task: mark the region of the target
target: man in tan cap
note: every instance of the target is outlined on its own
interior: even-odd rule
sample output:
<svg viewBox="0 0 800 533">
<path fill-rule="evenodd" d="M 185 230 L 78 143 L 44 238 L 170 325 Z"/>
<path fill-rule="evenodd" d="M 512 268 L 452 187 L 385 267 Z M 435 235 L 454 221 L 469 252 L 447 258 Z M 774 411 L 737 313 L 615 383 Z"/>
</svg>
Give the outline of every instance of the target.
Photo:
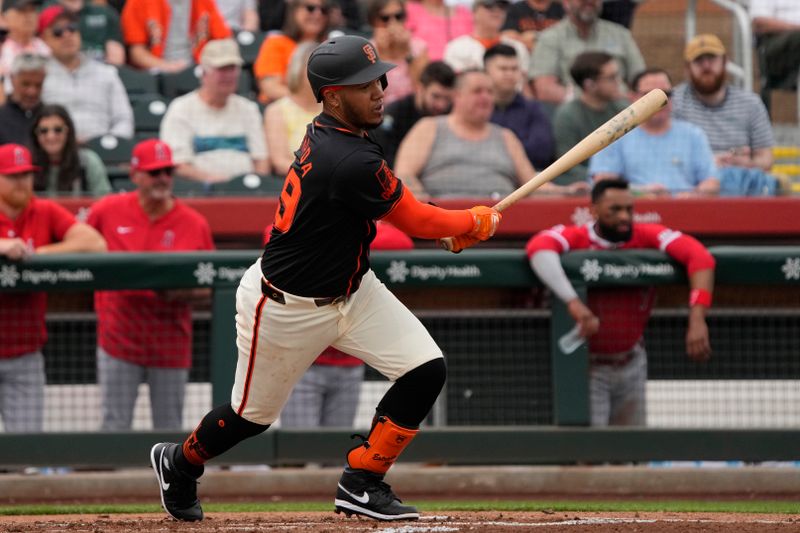
<svg viewBox="0 0 800 533">
<path fill-rule="evenodd" d="M 720 179 L 724 181 L 726 168 L 735 167 L 768 171 L 772 164 L 772 148 L 774 141 L 767 111 L 757 95 L 726 83 L 726 53 L 724 45 L 716 35 L 703 34 L 695 37 L 686 44 L 684 55 L 687 81 L 675 88 L 672 100 L 674 117 L 693 123 L 703 129 L 710 141 L 717 165 L 721 172 Z"/>
<path fill-rule="evenodd" d="M 257 104 L 236 94 L 243 61 L 236 42 L 232 39 L 212 40 L 204 47 L 200 57 L 202 72 L 200 88 L 176 99 L 169 106 L 160 127 L 160 138 L 172 147 L 177 176 L 209 184 L 227 181 L 236 176 L 248 173 L 269 174 L 269 169 L 265 139 Z"/>
</svg>

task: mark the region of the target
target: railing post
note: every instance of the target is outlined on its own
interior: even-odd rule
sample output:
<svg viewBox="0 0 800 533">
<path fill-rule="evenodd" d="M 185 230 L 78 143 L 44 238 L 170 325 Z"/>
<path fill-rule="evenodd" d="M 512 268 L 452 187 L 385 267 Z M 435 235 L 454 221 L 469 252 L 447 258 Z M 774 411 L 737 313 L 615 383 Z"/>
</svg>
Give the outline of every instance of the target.
<svg viewBox="0 0 800 533">
<path fill-rule="evenodd" d="M 230 401 L 230 397 L 238 356 L 236 345 L 235 317 L 236 311 L 235 300 L 236 286 L 231 287 L 218 287 L 213 290 L 212 305 L 212 316 L 210 330 L 210 379 L 212 390 L 212 405 L 217 406 Z"/>
<path fill-rule="evenodd" d="M 559 347 L 559 339 L 575 327 L 575 323 L 569 314 L 564 303 L 554 296 L 552 307 L 551 330 L 551 353 L 553 404 L 554 425 L 589 425 L 590 421 L 589 406 L 589 375 L 588 350 L 585 342 L 573 352 L 569 354 L 563 353 Z M 580 298 L 585 302 L 587 290 L 585 285 L 573 283 L 574 287 Z"/>
</svg>

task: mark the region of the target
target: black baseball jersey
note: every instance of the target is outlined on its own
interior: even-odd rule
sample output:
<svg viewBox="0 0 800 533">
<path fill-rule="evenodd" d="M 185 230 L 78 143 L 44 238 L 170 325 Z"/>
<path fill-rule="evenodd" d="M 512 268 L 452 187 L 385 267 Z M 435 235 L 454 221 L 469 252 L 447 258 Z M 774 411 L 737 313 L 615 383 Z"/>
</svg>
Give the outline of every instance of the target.
<svg viewBox="0 0 800 533">
<path fill-rule="evenodd" d="M 269 241 L 266 245 L 261 264 L 264 277 L 277 288 L 299 296 L 312 297 L 327 297 L 351 294 L 358 288 L 361 278 L 369 270 L 369 246 L 376 234 L 375 221 L 390 213 L 402 194 L 402 184 L 393 174 L 385 160 L 380 146 L 370 138 L 353 133 L 331 116 L 321 113 L 307 128 L 306 135 L 285 180 Z"/>
</svg>

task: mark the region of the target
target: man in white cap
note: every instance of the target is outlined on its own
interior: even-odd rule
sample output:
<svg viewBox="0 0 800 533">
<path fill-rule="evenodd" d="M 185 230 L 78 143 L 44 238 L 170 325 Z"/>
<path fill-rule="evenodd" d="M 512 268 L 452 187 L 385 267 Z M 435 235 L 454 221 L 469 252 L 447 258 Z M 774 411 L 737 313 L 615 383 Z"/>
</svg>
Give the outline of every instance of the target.
<svg viewBox="0 0 800 533">
<path fill-rule="evenodd" d="M 236 176 L 248 173 L 269 174 L 269 168 L 265 139 L 257 104 L 235 93 L 237 88 L 243 61 L 236 42 L 232 39 L 222 39 L 209 42 L 203 49 L 200 59 L 202 74 L 200 88 L 176 99 L 169 105 L 161 125 L 159 138 L 172 147 L 177 176 L 209 184 L 224 182 Z"/>
</svg>

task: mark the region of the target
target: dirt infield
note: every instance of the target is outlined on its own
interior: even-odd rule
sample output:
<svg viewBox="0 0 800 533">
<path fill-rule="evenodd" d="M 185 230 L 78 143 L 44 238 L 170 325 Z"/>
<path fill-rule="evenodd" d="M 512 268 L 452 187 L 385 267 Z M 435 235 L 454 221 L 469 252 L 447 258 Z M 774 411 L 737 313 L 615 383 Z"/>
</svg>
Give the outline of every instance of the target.
<svg viewBox="0 0 800 533">
<path fill-rule="evenodd" d="M 74 533 L 78 532 L 101 533 L 131 532 L 254 533 L 260 532 L 359 533 L 492 532 L 549 531 L 571 533 L 641 532 L 652 533 L 734 532 L 739 533 L 800 532 L 800 518 L 792 515 L 772 515 L 701 513 L 632 513 L 464 512 L 432 513 L 424 515 L 419 521 L 391 523 L 344 517 L 333 513 L 211 513 L 204 521 L 197 523 L 182 523 L 166 518 L 162 515 L 65 515 L 43 516 L 0 516 L 0 531 L 12 533 L 32 532 L 39 533 Z"/>
</svg>

